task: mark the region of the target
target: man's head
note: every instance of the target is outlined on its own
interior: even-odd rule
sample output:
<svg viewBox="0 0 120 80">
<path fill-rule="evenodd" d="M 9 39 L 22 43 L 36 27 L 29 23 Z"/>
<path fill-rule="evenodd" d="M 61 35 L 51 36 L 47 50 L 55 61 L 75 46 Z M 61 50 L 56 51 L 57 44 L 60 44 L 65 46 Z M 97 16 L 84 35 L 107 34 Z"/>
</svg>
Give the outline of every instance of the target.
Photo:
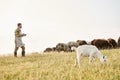
<svg viewBox="0 0 120 80">
<path fill-rule="evenodd" d="M 17 24 L 18 28 L 22 28 L 22 23 L 19 23 Z"/>
</svg>

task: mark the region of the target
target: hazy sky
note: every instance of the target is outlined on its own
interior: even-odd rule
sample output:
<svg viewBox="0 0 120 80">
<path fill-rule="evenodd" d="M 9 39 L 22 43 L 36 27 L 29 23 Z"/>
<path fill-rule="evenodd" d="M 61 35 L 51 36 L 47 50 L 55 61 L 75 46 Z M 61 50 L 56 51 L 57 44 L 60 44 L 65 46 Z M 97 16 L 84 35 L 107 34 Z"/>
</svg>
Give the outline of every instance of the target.
<svg viewBox="0 0 120 80">
<path fill-rule="evenodd" d="M 16 28 L 17 23 L 19 22 L 23 23 L 23 32 L 28 34 L 27 37 L 23 38 L 24 43 L 26 44 L 26 48 L 27 52 L 35 52 L 42 51 L 47 47 L 51 46 L 50 47 L 54 46 L 58 43 L 61 42 L 65 43 L 71 41 L 75 41 L 79 39 L 83 39 L 89 41 L 95 38 L 104 38 L 106 39 L 111 37 L 117 40 L 117 39 L 120 35 L 120 0 L 0 0 L 0 54 L 2 54 L 13 53 L 14 49 L 14 31 Z"/>
</svg>

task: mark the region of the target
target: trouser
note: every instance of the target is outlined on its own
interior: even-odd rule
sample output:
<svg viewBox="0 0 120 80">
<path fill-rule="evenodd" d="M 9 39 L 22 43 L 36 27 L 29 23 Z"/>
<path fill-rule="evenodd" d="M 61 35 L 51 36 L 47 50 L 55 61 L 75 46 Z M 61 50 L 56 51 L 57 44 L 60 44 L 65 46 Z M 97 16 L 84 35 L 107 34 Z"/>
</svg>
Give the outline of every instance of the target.
<svg viewBox="0 0 120 80">
<path fill-rule="evenodd" d="M 24 58 L 25 54 L 25 46 L 23 46 L 21 47 L 22 51 L 22 55 Z M 15 45 L 14 56 L 17 57 L 17 52 L 19 48 L 20 47 L 16 47 Z"/>
</svg>

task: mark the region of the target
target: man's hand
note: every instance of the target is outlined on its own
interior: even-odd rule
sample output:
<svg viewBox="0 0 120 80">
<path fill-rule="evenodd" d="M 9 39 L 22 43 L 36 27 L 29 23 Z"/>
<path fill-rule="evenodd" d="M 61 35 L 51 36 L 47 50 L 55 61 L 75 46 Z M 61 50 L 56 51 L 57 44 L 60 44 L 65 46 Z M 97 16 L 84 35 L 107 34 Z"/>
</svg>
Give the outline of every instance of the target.
<svg viewBox="0 0 120 80">
<path fill-rule="evenodd" d="M 23 33 L 23 36 L 26 36 L 28 34 Z"/>
</svg>

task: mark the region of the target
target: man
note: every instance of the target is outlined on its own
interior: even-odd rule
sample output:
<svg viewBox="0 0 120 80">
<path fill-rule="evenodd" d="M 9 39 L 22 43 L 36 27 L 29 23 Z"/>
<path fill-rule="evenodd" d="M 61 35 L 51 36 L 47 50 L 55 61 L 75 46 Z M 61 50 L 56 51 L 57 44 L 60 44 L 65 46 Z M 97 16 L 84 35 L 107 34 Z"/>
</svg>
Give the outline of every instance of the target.
<svg viewBox="0 0 120 80">
<path fill-rule="evenodd" d="M 25 54 L 25 45 L 22 41 L 22 37 L 26 36 L 27 35 L 21 32 L 22 24 L 20 23 L 17 24 L 17 29 L 15 31 L 15 45 L 14 56 L 17 57 L 17 52 L 20 46 L 22 49 L 22 55 L 24 58 Z"/>
</svg>

